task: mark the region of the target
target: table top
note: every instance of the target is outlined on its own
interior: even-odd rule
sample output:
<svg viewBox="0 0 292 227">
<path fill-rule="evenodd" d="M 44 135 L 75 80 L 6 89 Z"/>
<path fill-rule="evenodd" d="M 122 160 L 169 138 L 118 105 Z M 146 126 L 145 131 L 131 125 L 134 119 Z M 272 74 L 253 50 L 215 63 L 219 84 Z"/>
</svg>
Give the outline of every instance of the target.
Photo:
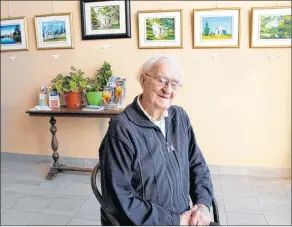
<svg viewBox="0 0 292 227">
<path fill-rule="evenodd" d="M 39 116 L 68 117 L 84 117 L 103 118 L 112 118 L 120 114 L 124 109 L 110 110 L 101 110 L 97 111 L 91 110 L 82 110 L 82 108 L 74 109 L 67 108 L 63 106 L 59 107 L 61 108 L 52 108 L 52 110 L 44 110 L 30 109 L 25 112 L 32 116 Z"/>
</svg>

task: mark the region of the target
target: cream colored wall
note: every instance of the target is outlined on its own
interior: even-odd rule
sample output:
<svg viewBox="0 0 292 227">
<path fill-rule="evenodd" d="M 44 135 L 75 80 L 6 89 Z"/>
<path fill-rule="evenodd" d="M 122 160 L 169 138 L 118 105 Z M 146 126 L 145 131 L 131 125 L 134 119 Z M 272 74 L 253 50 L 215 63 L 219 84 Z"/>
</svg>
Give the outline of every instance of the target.
<svg viewBox="0 0 292 227">
<path fill-rule="evenodd" d="M 93 77 L 103 61 L 110 61 L 115 75 L 126 77 L 129 84 L 128 95 L 125 103 L 130 103 L 141 90 L 135 78 L 135 74 L 140 66 L 148 57 L 161 52 L 175 56 L 182 64 L 185 71 L 185 78 L 184 85 L 175 103 L 184 107 L 190 116 L 196 133 L 198 142 L 209 164 L 224 165 L 282 167 L 290 167 L 291 153 L 291 50 L 287 48 L 283 49 L 250 49 L 248 45 L 249 29 L 248 22 L 249 8 L 257 6 L 275 6 L 276 2 L 260 1 L 232 1 L 218 2 L 218 7 L 241 7 L 241 49 L 192 49 L 192 8 L 212 8 L 216 7 L 216 1 L 179 1 L 175 2 L 131 1 L 132 38 L 126 39 L 81 41 L 80 9 L 78 1 L 54 1 L 54 9 L 56 13 L 67 12 L 73 12 L 75 43 L 75 49 L 65 50 L 36 50 L 35 34 L 33 16 L 52 13 L 52 1 L 10 1 L 11 7 L 11 16 L 27 16 L 28 22 L 30 51 L 1 53 L 1 151 L 8 152 L 47 155 L 51 155 L 50 142 L 51 137 L 48 128 L 48 118 L 29 117 L 25 111 L 37 104 L 39 86 L 48 84 L 57 73 L 66 73 L 72 65 L 85 71 L 87 76 Z M 184 49 L 154 50 L 137 49 L 137 11 L 155 9 L 180 9 L 183 8 L 183 20 L 184 24 L 183 39 Z M 59 152 L 61 156 L 96 158 L 100 142 L 106 131 L 108 121 L 93 119 L 71 118 L 56 118 L 58 131 L 57 136 L 59 143 Z M 1 1 L 1 14 L 3 18 L 8 17 L 8 1 Z M 102 49 L 102 44 L 111 44 L 111 49 Z M 52 54 L 61 54 L 59 59 L 52 58 Z M 286 5 L 290 2 L 278 1 L 278 5 Z M 212 57 L 212 53 L 220 55 L 220 51 L 223 55 L 219 57 Z M 16 56 L 16 60 L 8 60 L 9 56 Z M 279 59 L 275 56 L 279 53 Z"/>
</svg>

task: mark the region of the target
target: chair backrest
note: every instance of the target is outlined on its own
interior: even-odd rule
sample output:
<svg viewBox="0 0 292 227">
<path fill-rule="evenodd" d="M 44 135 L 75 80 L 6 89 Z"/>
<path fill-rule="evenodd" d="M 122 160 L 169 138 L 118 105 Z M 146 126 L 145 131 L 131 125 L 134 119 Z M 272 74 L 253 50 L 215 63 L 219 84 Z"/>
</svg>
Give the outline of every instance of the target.
<svg viewBox="0 0 292 227">
<path fill-rule="evenodd" d="M 98 189 L 96 182 L 96 176 L 100 169 L 100 163 L 98 162 L 93 170 L 92 174 L 91 175 L 91 185 L 93 192 L 95 195 L 101 206 L 101 210 L 102 208 L 106 216 L 105 218 L 113 225 L 115 226 L 119 226 L 120 224 L 114 216 L 109 212 L 105 209 L 105 205 L 103 201 L 102 196 Z M 219 212 L 217 203 L 214 197 L 212 201 L 213 212 L 214 222 L 211 222 L 210 225 L 219 225 Z"/>
</svg>

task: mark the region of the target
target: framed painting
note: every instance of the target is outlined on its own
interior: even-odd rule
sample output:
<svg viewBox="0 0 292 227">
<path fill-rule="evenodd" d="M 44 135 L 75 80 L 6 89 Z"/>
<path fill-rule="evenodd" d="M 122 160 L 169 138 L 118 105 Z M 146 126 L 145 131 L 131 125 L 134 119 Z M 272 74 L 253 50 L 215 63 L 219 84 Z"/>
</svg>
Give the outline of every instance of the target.
<svg viewBox="0 0 292 227">
<path fill-rule="evenodd" d="M 1 52 L 12 51 L 30 50 L 29 49 L 28 35 L 27 22 L 27 18 L 25 17 L 12 17 L 8 18 L 1 18 Z"/>
<path fill-rule="evenodd" d="M 142 11 L 138 11 L 138 34 L 139 32 L 138 41 L 138 45 L 139 49 L 154 49 L 177 48 L 183 48 L 183 35 L 182 12 L 181 8 L 176 10 L 156 10 Z"/>
<path fill-rule="evenodd" d="M 251 9 L 250 38 L 250 48 L 280 48 L 282 47 L 291 48 L 291 29 L 292 24 L 291 19 L 291 7 L 260 7 Z"/>
<path fill-rule="evenodd" d="M 63 49 L 74 48 L 74 42 L 72 22 L 72 13 L 59 13 L 57 14 L 39 15 L 35 16 L 35 27 L 36 37 L 37 49 Z"/>
<path fill-rule="evenodd" d="M 113 0 L 109 1 L 91 0 L 81 0 L 80 2 L 81 18 L 82 40 L 105 39 L 120 38 L 131 38 L 131 27 L 130 4 L 130 0 Z"/>
<path fill-rule="evenodd" d="M 193 48 L 240 48 L 240 8 L 216 8 L 214 9 L 193 9 Z"/>
</svg>

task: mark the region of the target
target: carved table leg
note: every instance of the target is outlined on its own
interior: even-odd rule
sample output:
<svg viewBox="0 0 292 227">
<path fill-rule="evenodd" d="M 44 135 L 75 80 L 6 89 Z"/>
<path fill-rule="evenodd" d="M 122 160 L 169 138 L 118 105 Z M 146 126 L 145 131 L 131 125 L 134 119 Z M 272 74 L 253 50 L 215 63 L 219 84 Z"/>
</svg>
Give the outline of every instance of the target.
<svg viewBox="0 0 292 227">
<path fill-rule="evenodd" d="M 60 167 L 64 165 L 60 165 L 58 159 L 59 159 L 59 155 L 57 151 L 58 147 L 58 142 L 56 136 L 57 129 L 55 125 L 56 123 L 56 121 L 53 116 L 52 116 L 50 120 L 51 128 L 50 126 L 50 131 L 52 135 L 51 146 L 51 147 L 53 151 L 52 157 L 54 161 L 53 165 L 50 170 L 48 174 L 47 175 L 46 179 L 49 180 L 50 180 L 54 179 L 57 175 L 59 171 L 61 171 Z"/>
</svg>

